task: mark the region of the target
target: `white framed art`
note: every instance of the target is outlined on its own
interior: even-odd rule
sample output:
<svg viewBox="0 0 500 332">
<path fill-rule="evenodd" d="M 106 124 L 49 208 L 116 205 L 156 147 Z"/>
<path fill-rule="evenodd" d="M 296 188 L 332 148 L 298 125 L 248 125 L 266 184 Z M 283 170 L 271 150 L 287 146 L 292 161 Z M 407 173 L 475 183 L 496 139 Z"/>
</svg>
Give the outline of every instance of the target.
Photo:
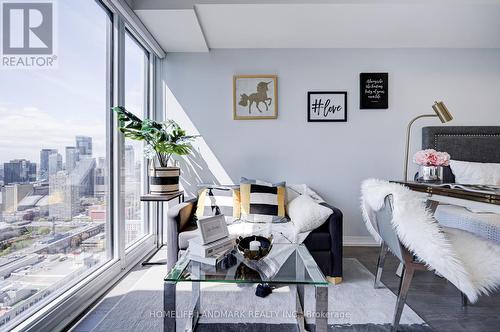
<svg viewBox="0 0 500 332">
<path fill-rule="evenodd" d="M 228 230 L 224 215 L 217 215 L 215 216 L 209 217 L 197 220 L 197 224 L 202 244 L 207 244 L 229 236 Z"/>
</svg>

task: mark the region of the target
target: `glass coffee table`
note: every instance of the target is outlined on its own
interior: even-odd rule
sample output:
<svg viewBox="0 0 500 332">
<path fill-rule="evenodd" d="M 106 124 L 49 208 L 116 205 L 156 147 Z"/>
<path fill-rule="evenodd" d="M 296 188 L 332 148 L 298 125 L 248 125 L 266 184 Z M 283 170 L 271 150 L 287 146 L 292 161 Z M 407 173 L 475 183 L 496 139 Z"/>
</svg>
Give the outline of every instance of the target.
<svg viewBox="0 0 500 332">
<path fill-rule="evenodd" d="M 328 303 L 328 282 L 305 246 L 301 244 L 274 244 L 270 254 L 256 265 L 254 261 L 248 261 L 236 253 L 232 256 L 230 266 L 217 267 L 190 260 L 188 253 L 184 253 L 172 269 L 164 279 L 164 331 L 176 331 L 176 287 L 178 283 L 187 282 L 192 283 L 191 304 L 187 311 L 182 311 L 190 314 L 184 331 L 194 331 L 200 315 L 200 283 L 231 283 L 254 284 L 266 283 L 272 285 L 297 285 L 297 315 L 299 330 L 305 330 L 303 310 L 304 306 L 304 285 L 310 285 L 315 287 L 315 308 L 314 312 L 316 331 L 327 331 Z"/>
</svg>

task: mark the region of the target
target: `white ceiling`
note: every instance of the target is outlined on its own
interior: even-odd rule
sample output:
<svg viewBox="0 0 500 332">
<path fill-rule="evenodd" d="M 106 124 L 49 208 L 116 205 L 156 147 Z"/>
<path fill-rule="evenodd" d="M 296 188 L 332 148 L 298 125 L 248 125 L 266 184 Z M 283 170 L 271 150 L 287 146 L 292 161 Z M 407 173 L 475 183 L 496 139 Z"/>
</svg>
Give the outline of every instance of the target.
<svg viewBox="0 0 500 332">
<path fill-rule="evenodd" d="M 183 1 L 175 0 L 135 0 L 132 4 L 134 10 L 162 46 L 168 52 L 202 52 L 212 48 L 500 48 L 500 1 L 459 1 L 359 0 L 354 1 L 328 0 L 301 1 L 297 0 L 252 1 L 236 0 L 232 1 L 214 0 Z"/>
<path fill-rule="evenodd" d="M 159 9 L 153 10 L 136 10 L 134 11 L 165 51 L 170 52 L 207 52 L 208 48 L 198 20 L 195 11 L 191 9 L 175 9 L 173 10 Z"/>
</svg>

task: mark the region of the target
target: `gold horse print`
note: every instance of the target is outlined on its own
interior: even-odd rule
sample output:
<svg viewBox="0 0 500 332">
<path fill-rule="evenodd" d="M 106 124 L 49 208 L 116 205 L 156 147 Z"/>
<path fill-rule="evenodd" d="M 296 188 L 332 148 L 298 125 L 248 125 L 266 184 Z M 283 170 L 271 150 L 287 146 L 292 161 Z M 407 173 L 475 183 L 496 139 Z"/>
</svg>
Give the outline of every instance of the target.
<svg viewBox="0 0 500 332">
<path fill-rule="evenodd" d="M 259 106 L 260 103 L 264 103 L 265 107 L 267 112 L 268 111 L 273 99 L 267 96 L 267 91 L 269 90 L 268 86 L 272 81 L 268 82 L 259 82 L 257 85 L 257 92 L 252 94 L 248 95 L 244 93 L 240 95 L 239 105 L 244 106 L 244 107 L 248 106 L 248 111 L 250 115 L 253 103 L 254 103 L 258 111 L 262 113 L 262 111 Z M 267 103 L 269 100 L 269 104 Z"/>
<path fill-rule="evenodd" d="M 277 81 L 278 79 L 276 75 L 235 75 L 233 78 L 233 119 L 238 120 L 267 119 L 277 119 L 278 110 L 277 89 Z"/>
</svg>

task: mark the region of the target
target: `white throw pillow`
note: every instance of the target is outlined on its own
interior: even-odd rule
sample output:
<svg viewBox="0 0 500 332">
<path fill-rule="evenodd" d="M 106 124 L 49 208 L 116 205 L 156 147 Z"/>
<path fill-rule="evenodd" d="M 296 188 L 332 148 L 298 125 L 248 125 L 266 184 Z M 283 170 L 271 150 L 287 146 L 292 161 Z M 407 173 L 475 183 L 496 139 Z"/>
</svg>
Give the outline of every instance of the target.
<svg viewBox="0 0 500 332">
<path fill-rule="evenodd" d="M 330 216 L 333 212 L 331 209 L 321 205 L 314 201 L 310 196 L 303 194 L 292 200 L 288 205 L 288 214 L 296 230 L 296 233 L 299 233 L 311 231 L 321 226 Z"/>
<path fill-rule="evenodd" d="M 288 204 L 293 200 L 301 195 L 305 194 L 311 197 L 315 202 L 319 203 L 323 203 L 325 202 L 323 198 L 305 184 L 287 184 L 286 189 L 286 215 L 289 216 L 288 209 Z"/>
<path fill-rule="evenodd" d="M 500 185 L 500 164 L 496 163 L 490 163 L 470 162 L 462 161 L 450 160 L 450 166 L 453 173 L 455 177 L 455 183 L 460 184 L 492 185 L 496 186 Z"/>
</svg>

